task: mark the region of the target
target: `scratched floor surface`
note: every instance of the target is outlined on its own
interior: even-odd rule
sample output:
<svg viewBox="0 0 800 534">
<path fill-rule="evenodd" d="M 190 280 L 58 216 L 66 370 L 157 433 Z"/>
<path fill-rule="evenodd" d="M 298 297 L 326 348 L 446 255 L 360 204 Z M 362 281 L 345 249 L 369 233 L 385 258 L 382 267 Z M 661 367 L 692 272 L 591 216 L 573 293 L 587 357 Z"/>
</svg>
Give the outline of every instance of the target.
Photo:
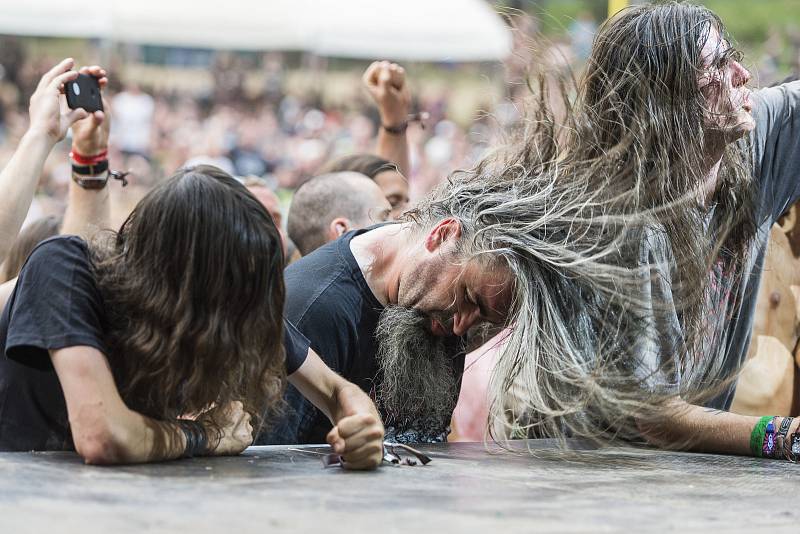
<svg viewBox="0 0 800 534">
<path fill-rule="evenodd" d="M 370 532 L 436 533 L 563 532 L 800 532 L 800 464 L 732 457 L 631 449 L 582 450 L 568 455 L 553 448 L 547 439 L 526 442 L 535 452 L 507 452 L 476 442 L 423 447 L 434 459 L 428 466 L 384 467 L 372 473 L 346 472 L 337 468 L 323 469 L 317 448 L 253 447 L 240 457 L 195 459 L 156 464 L 108 468 L 84 466 L 77 456 L 67 453 L 0 453 L 0 533 L 177 532 L 197 533 L 296 532 L 320 534 Z"/>
</svg>

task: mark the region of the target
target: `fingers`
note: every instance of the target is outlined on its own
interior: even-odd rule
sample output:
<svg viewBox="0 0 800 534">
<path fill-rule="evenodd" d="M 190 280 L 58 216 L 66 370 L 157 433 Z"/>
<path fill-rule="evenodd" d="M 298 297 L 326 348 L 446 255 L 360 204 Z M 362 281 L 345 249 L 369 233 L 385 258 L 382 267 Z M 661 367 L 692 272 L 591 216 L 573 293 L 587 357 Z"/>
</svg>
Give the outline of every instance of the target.
<svg viewBox="0 0 800 534">
<path fill-rule="evenodd" d="M 242 417 L 245 412 L 244 411 L 243 403 L 237 400 L 236 401 L 232 401 L 226 406 L 224 411 L 229 417 L 231 419 Z"/>
<path fill-rule="evenodd" d="M 220 427 L 227 427 L 234 430 L 238 424 L 247 416 L 249 419 L 249 414 L 245 411 L 241 401 L 232 401 L 225 405 L 214 408 L 209 414 Z"/>
<path fill-rule="evenodd" d="M 74 60 L 71 58 L 66 58 L 59 63 L 44 74 L 40 80 L 36 90 L 48 86 L 55 78 L 71 69 L 74 64 Z"/>
<path fill-rule="evenodd" d="M 366 70 L 362 78 L 363 83 L 368 87 L 374 87 L 377 82 L 377 75 L 379 67 L 381 62 L 377 61 L 373 61 Z"/>
<path fill-rule="evenodd" d="M 378 76 L 378 85 L 383 86 L 381 87 L 386 87 L 391 84 L 392 76 L 391 72 L 388 68 L 380 69 Z"/>
<path fill-rule="evenodd" d="M 385 60 L 373 62 L 366 70 L 363 77 L 364 82 L 367 86 L 372 87 L 380 84 L 385 86 L 389 84 L 399 89 L 405 84 L 405 69 L 399 65 Z"/>
<path fill-rule="evenodd" d="M 71 126 L 71 125 L 80 120 L 87 118 L 90 115 L 87 111 L 81 108 L 77 108 L 72 110 L 65 114 L 67 124 Z"/>
<path fill-rule="evenodd" d="M 350 416 L 343 418 L 337 423 L 337 427 L 339 430 L 339 435 L 346 440 L 353 436 L 365 428 L 373 426 L 380 426 L 379 420 L 375 415 L 368 413 L 361 413 L 361 414 Z"/>
<path fill-rule="evenodd" d="M 344 439 L 339 435 L 338 427 L 334 427 L 326 436 L 326 442 L 332 447 L 333 451 L 338 454 L 342 454 L 344 452 L 346 444 Z"/>
<path fill-rule="evenodd" d="M 75 71 L 68 71 L 70 72 L 63 73 L 53 78 L 48 86 L 50 88 L 63 92 L 63 86 L 64 84 L 77 78 L 79 72 Z"/>
<path fill-rule="evenodd" d="M 361 414 L 342 418 L 329 433 L 326 439 L 328 443 L 337 454 L 351 454 L 371 445 L 381 447 L 384 434 L 383 428 L 378 418 L 371 414 Z"/>
<path fill-rule="evenodd" d="M 358 470 L 369 469 L 373 469 L 377 467 L 381 464 L 383 457 L 383 449 L 382 442 L 377 442 L 373 441 L 356 450 L 346 454 L 342 457 L 344 461 L 343 466 L 348 469 Z"/>
<path fill-rule="evenodd" d="M 245 411 L 238 421 L 237 424 L 240 426 L 247 426 L 251 428 L 252 430 L 252 426 L 250 425 L 252 417 L 250 413 Z"/>
<path fill-rule="evenodd" d="M 92 116 L 93 122 L 95 126 L 99 126 L 100 125 L 104 122 L 105 118 L 105 114 L 102 110 L 98 110 L 94 112 L 93 111 Z"/>
<path fill-rule="evenodd" d="M 342 455 L 344 468 L 355 470 L 373 469 L 381 464 L 383 457 L 383 429 L 378 424 L 370 428 L 362 430 L 346 441 L 339 434 L 338 426 L 330 431 L 326 440 L 336 453 Z"/>
<path fill-rule="evenodd" d="M 362 78 L 365 85 L 370 88 L 374 88 L 380 85 L 385 86 L 390 85 L 397 89 L 401 89 L 405 83 L 405 69 L 397 64 L 385 60 L 372 62 L 366 70 Z"/>
<path fill-rule="evenodd" d="M 102 67 L 95 65 L 91 66 L 85 66 L 80 68 L 79 71 L 82 74 L 89 75 L 94 77 L 98 79 L 98 82 L 101 88 L 103 88 L 108 84 L 107 72 Z"/>
<path fill-rule="evenodd" d="M 243 444 L 244 448 L 252 444 L 254 438 L 253 433 L 253 428 L 251 422 L 251 415 L 246 412 L 244 416 L 238 423 L 234 432 L 234 436 Z"/>
<path fill-rule="evenodd" d="M 388 69 L 390 76 L 390 81 L 391 85 L 398 89 L 402 88 L 405 82 L 405 69 L 401 66 L 392 62 Z"/>
<path fill-rule="evenodd" d="M 341 454 L 349 454 L 368 446 L 376 444 L 381 445 L 383 440 L 384 435 L 382 429 L 376 426 L 371 426 L 365 428 L 353 435 L 345 439 L 345 444 L 342 451 L 338 452 Z"/>
</svg>

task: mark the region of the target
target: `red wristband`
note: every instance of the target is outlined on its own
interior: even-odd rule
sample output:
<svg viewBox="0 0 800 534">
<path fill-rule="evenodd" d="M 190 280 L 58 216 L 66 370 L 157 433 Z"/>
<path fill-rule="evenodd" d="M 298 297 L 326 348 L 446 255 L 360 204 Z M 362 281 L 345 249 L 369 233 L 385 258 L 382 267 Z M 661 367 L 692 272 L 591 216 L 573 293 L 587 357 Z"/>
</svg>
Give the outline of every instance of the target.
<svg viewBox="0 0 800 534">
<path fill-rule="evenodd" d="M 93 156 L 85 156 L 78 153 L 73 150 L 69 155 L 72 160 L 77 164 L 85 166 L 88 165 L 94 165 L 98 163 L 107 159 L 108 151 L 109 150 L 105 150 L 100 153 Z"/>
</svg>

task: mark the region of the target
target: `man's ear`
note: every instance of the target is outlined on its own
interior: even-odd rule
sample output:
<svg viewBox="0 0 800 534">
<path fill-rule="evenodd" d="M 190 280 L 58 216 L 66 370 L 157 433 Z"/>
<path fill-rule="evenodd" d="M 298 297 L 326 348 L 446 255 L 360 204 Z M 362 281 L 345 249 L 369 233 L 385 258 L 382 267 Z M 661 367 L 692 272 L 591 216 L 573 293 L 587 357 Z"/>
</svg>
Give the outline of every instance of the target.
<svg viewBox="0 0 800 534">
<path fill-rule="evenodd" d="M 328 237 L 327 241 L 332 241 L 339 238 L 343 234 L 352 229 L 352 225 L 348 218 L 341 217 L 337 217 L 332 220 L 329 225 L 328 230 Z"/>
<path fill-rule="evenodd" d="M 457 219 L 451 217 L 438 222 L 429 232 L 425 239 L 425 246 L 428 251 L 432 252 L 438 249 L 442 245 L 449 240 L 453 240 L 458 239 L 461 235 L 461 225 Z"/>
</svg>

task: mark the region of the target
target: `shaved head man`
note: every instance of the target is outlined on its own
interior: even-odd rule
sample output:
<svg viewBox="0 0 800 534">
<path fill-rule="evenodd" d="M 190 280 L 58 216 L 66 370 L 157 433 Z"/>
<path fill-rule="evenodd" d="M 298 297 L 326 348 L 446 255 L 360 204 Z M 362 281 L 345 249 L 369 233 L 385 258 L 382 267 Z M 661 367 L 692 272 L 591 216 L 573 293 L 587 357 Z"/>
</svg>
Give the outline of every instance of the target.
<svg viewBox="0 0 800 534">
<path fill-rule="evenodd" d="M 372 180 L 363 174 L 352 172 L 338 172 L 315 177 L 299 188 L 295 194 L 290 209 L 287 222 L 289 236 L 304 256 L 326 243 L 334 240 L 350 230 L 359 229 L 385 221 L 389 218 L 392 208 L 380 187 Z"/>
</svg>

